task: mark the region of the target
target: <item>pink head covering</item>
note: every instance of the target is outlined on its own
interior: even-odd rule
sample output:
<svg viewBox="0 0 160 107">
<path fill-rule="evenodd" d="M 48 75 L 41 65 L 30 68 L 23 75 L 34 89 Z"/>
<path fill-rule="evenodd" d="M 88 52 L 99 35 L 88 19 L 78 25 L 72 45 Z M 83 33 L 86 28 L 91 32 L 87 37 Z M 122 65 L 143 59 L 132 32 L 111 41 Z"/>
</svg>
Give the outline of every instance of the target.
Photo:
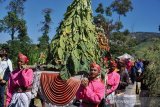
<svg viewBox="0 0 160 107">
<path fill-rule="evenodd" d="M 28 61 L 30 60 L 26 57 L 28 56 L 26 56 L 21 53 L 19 53 L 18 56 L 18 58 L 26 63 L 30 62 Z"/>
<path fill-rule="evenodd" d="M 101 67 L 97 64 L 95 62 L 90 64 L 90 68 L 93 67 L 97 68 L 99 72 L 101 71 Z"/>
<path fill-rule="evenodd" d="M 104 61 L 108 61 L 108 57 L 104 57 L 103 60 Z"/>
<path fill-rule="evenodd" d="M 110 66 L 113 67 L 117 67 L 117 63 L 113 60 L 110 62 Z"/>
</svg>

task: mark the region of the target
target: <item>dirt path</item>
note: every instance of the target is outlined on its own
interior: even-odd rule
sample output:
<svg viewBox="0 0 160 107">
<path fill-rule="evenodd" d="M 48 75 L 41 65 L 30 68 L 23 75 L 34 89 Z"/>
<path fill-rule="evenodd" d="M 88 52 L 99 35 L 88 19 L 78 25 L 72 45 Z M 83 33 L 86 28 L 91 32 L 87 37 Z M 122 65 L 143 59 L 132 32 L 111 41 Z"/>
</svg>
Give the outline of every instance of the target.
<svg viewBox="0 0 160 107">
<path fill-rule="evenodd" d="M 139 94 L 136 94 L 136 82 L 134 85 L 130 84 L 130 85 L 126 87 L 126 92 L 125 90 L 124 99 L 126 100 L 126 104 L 127 102 L 128 104 L 127 103 L 125 107 L 140 107 L 140 105 Z"/>
</svg>

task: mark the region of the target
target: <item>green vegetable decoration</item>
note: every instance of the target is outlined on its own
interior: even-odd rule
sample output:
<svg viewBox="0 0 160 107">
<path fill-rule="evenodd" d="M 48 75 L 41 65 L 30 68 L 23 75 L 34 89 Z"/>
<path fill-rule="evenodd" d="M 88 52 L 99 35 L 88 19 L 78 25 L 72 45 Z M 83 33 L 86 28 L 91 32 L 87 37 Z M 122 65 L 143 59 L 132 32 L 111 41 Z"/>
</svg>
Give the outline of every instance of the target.
<svg viewBox="0 0 160 107">
<path fill-rule="evenodd" d="M 38 60 L 39 64 L 45 64 L 46 62 L 46 54 L 42 52 L 41 52 Z"/>
<path fill-rule="evenodd" d="M 74 0 L 72 4 L 67 8 L 67 11 L 64 16 L 64 20 L 61 22 L 59 27 L 58 27 L 56 35 L 54 37 L 51 42 L 51 58 L 51 62 L 57 69 L 61 71 L 60 73 L 62 79 L 67 79 L 71 76 L 69 75 L 74 75 L 81 71 L 86 71 L 86 73 L 89 69 L 89 64 L 95 60 L 98 64 L 100 61 L 100 50 L 98 46 L 97 35 L 95 25 L 93 25 L 92 20 L 93 20 L 91 6 L 91 1 L 89 0 Z"/>
</svg>

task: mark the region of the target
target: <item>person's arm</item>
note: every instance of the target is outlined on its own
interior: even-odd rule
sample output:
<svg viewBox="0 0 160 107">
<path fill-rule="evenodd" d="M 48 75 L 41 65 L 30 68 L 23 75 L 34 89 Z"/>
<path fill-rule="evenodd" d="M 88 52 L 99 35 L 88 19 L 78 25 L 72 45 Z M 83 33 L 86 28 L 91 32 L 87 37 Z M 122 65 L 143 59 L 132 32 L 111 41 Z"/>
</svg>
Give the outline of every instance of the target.
<svg viewBox="0 0 160 107">
<path fill-rule="evenodd" d="M 115 91 L 117 88 L 119 84 L 120 80 L 120 75 L 118 74 L 114 74 L 114 80 L 113 78 L 114 83 L 115 84 L 111 86 L 111 88 L 106 90 L 106 94 L 108 95 Z"/>
<path fill-rule="evenodd" d="M 105 89 L 105 85 L 101 83 L 99 84 L 98 84 L 95 86 L 93 87 L 99 87 L 95 89 L 97 90 L 92 90 L 91 87 L 86 87 L 85 90 L 85 95 L 88 100 L 96 104 L 100 103 L 102 99 L 104 96 Z"/>
<path fill-rule="evenodd" d="M 129 73 L 126 71 L 125 72 L 126 77 L 125 75 L 126 81 L 128 86 L 130 79 Z"/>
<path fill-rule="evenodd" d="M 81 84 L 76 94 L 77 99 L 76 97 L 77 100 L 82 99 L 84 98 L 85 94 L 85 89 L 88 85 L 89 80 L 87 79 L 89 78 L 84 78 L 81 80 Z"/>
<path fill-rule="evenodd" d="M 125 85 L 125 88 L 128 84 L 129 82 L 129 75 L 127 75 L 128 73 L 126 70 L 124 72 L 123 70 L 122 77 L 121 76 L 122 80 L 121 79 L 119 84 L 124 87 Z"/>
<path fill-rule="evenodd" d="M 10 72 L 14 71 L 13 70 L 12 63 L 10 59 L 7 60 L 7 61 L 9 68 Z"/>
<path fill-rule="evenodd" d="M 76 99 L 79 100 L 84 98 L 84 92 L 85 94 L 84 90 L 85 92 L 84 88 L 86 88 L 81 84 L 76 94 Z"/>
<path fill-rule="evenodd" d="M 33 81 L 33 70 L 31 69 L 24 69 L 22 72 L 22 76 L 23 86 L 27 88 L 32 85 Z"/>
<path fill-rule="evenodd" d="M 6 100 L 6 107 L 8 107 L 8 106 L 10 102 L 14 91 L 14 86 L 12 78 L 11 80 L 11 76 L 10 74 L 7 87 Z"/>
</svg>

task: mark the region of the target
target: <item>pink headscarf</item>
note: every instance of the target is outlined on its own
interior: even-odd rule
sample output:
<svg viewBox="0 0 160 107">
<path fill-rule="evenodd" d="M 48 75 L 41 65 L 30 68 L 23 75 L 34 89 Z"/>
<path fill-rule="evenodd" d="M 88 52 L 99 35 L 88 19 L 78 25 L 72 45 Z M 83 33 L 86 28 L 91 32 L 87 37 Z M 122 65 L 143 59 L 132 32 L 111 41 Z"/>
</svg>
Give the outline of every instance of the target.
<svg viewBox="0 0 160 107">
<path fill-rule="evenodd" d="M 113 67 L 117 67 L 117 63 L 113 60 L 110 62 L 110 66 Z"/>
<path fill-rule="evenodd" d="M 101 67 L 97 64 L 95 62 L 90 64 L 90 68 L 93 67 L 97 68 L 99 72 L 101 71 Z"/>
<path fill-rule="evenodd" d="M 26 57 L 28 56 L 26 56 L 21 53 L 19 53 L 18 56 L 18 58 L 26 63 L 30 62 L 28 61 L 30 60 Z"/>
<path fill-rule="evenodd" d="M 103 60 L 104 61 L 108 61 L 108 57 L 104 57 Z"/>
</svg>

